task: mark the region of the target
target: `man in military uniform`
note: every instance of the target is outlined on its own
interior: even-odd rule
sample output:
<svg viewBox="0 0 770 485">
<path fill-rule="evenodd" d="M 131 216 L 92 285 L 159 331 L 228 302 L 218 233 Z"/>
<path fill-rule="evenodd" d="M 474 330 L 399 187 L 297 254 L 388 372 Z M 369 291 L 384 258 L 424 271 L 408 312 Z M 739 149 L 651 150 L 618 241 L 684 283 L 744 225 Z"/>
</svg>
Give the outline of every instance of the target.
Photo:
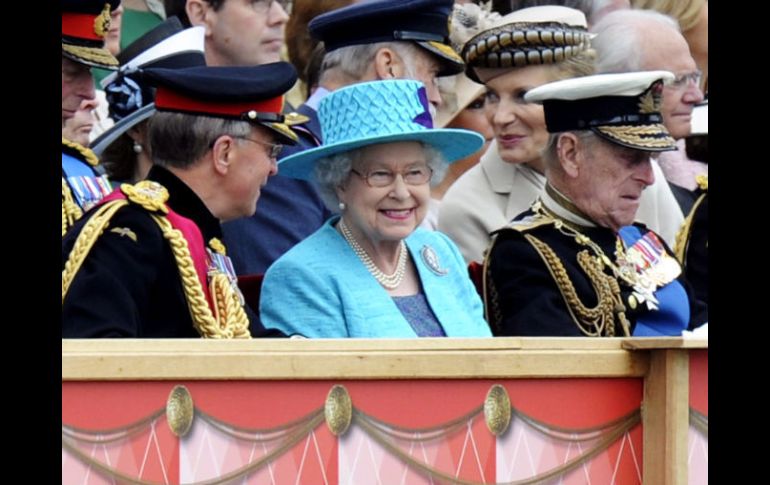
<svg viewBox="0 0 770 485">
<path fill-rule="evenodd" d="M 120 0 L 62 0 L 62 127 L 67 119 L 73 117 L 83 101 L 95 100 L 94 84 L 91 75 L 91 67 L 98 67 L 116 69 L 119 61 L 104 47 L 104 38 L 109 30 L 110 13 L 120 6 Z M 75 142 L 62 137 L 62 236 L 82 214 L 92 207 L 111 190 L 109 182 L 97 169 L 98 159 L 89 149 Z"/>
<path fill-rule="evenodd" d="M 296 143 L 296 136 L 283 121 L 283 95 L 296 82 L 296 72 L 290 64 L 283 62 L 251 67 L 215 67 L 201 66 L 175 69 L 153 68 L 143 71 L 144 80 L 157 88 L 155 102 L 157 112 L 149 121 L 148 133 L 154 165 L 146 179 L 134 185 L 124 184 L 76 224 L 63 240 L 62 305 L 62 337 L 192 337 L 229 338 L 262 334 L 262 329 L 255 317 L 248 317 L 235 281 L 235 275 L 221 239 L 220 221 L 254 214 L 262 185 L 277 172 L 276 158 L 284 143 Z"/>
<path fill-rule="evenodd" d="M 685 275 L 692 286 L 695 297 L 708 304 L 708 175 L 700 175 L 695 178 L 698 186 L 694 193 L 696 198 L 677 236 L 675 251 L 677 258 L 683 266 Z M 686 141 L 687 158 L 708 164 L 708 102 L 693 109 L 692 132 Z"/>
<path fill-rule="evenodd" d="M 320 145 L 322 137 L 316 109 L 322 98 L 334 90 L 353 83 L 393 78 L 414 79 L 425 83 L 427 100 L 435 107 L 442 102 L 435 77 L 461 72 L 464 67 L 462 60 L 448 43 L 448 22 L 453 0 L 381 0 L 355 4 L 325 13 L 314 18 L 308 26 L 312 36 L 324 42 L 326 51 L 318 88 L 310 99 L 296 111 L 310 120 L 294 128 L 300 138 L 298 145 L 287 149 L 285 156 Z M 232 251 L 234 263 L 239 274 L 263 274 L 271 263 L 300 241 L 317 230 L 331 214 L 325 207 L 312 184 L 303 180 L 295 179 L 282 170 L 278 177 L 271 180 L 266 188 L 265 211 L 261 211 L 250 218 L 236 221 L 224 225 L 225 236 Z"/>
<path fill-rule="evenodd" d="M 550 83 L 531 90 L 524 96 L 527 102 L 543 102 L 547 128 L 551 134 L 545 155 L 547 183 L 544 195 L 508 226 L 498 231 L 485 262 L 487 317 L 497 335 L 562 336 L 632 336 L 680 335 L 682 330 L 700 325 L 707 320 L 707 308 L 694 299 L 677 261 L 661 237 L 634 221 L 642 191 L 654 181 L 650 158 L 654 153 L 675 148 L 675 142 L 661 122 L 660 95 L 664 80 L 673 79 L 673 74 L 662 71 L 589 76 Z"/>
</svg>

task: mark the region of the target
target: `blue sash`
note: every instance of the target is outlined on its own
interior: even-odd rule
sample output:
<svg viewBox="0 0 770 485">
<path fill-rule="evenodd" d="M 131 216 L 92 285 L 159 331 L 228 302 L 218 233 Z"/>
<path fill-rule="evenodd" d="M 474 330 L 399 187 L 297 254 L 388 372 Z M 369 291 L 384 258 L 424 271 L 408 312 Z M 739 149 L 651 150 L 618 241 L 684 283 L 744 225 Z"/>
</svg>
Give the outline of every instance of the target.
<svg viewBox="0 0 770 485">
<path fill-rule="evenodd" d="M 644 312 L 638 317 L 633 336 L 645 336 L 649 337 L 668 336 L 680 336 L 682 331 L 687 329 L 690 316 L 689 300 L 686 292 L 682 285 L 676 279 L 657 289 L 654 294 L 660 304 L 658 310 Z M 644 236 L 636 226 L 626 226 L 620 229 L 619 234 L 628 249 Z"/>
</svg>

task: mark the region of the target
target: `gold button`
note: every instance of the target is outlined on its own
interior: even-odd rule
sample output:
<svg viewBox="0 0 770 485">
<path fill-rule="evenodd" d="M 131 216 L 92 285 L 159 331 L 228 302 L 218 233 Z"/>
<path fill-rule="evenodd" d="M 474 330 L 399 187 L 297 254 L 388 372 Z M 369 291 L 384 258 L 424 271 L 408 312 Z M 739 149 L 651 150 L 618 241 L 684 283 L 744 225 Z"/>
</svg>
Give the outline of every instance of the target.
<svg viewBox="0 0 770 485">
<path fill-rule="evenodd" d="M 629 295 L 628 299 L 628 303 L 631 309 L 634 310 L 637 308 L 638 303 L 636 297 L 633 295 Z"/>
</svg>

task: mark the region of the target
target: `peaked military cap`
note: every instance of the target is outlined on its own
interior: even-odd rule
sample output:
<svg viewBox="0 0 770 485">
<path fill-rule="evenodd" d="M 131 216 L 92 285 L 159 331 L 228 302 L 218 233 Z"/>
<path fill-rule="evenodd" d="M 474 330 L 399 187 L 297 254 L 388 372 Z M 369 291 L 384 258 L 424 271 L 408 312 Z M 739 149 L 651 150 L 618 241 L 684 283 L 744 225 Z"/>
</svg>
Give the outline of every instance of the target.
<svg viewBox="0 0 770 485">
<path fill-rule="evenodd" d="M 532 65 L 555 64 L 569 59 L 590 48 L 590 35 L 587 31 L 587 23 L 585 15 L 576 9 L 560 6 L 551 5 L 526 8 L 514 11 L 498 19 L 487 29 L 470 38 L 464 45 L 461 52 L 462 57 L 466 64 L 466 76 L 477 82 L 483 82 L 479 76 L 479 70 L 494 69 L 508 69 Z M 484 76 L 487 80 L 499 73 L 488 71 Z"/>
<path fill-rule="evenodd" d="M 110 28 L 111 13 L 120 6 L 120 0 L 61 0 L 62 28 L 62 55 L 74 61 L 85 65 L 113 69 L 118 66 L 118 61 L 104 46 L 104 39 Z"/>
<path fill-rule="evenodd" d="M 355 45 L 394 41 L 413 41 L 438 58 L 441 64 L 440 76 L 461 73 L 465 64 L 449 43 L 449 22 L 454 0 L 366 0 L 361 2 L 325 13 L 312 19 L 308 26 L 311 34 L 314 38 L 323 41 L 327 53 L 343 47 Z"/>
<path fill-rule="evenodd" d="M 602 74 L 569 79 L 548 83 L 528 91 L 524 97 L 527 102 L 543 103 L 546 125 L 549 132 L 554 133 L 573 130 L 591 130 L 599 136 L 613 143 L 635 149 L 649 151 L 667 151 L 676 149 L 675 142 L 663 124 L 660 109 L 663 84 L 674 80 L 674 75 L 666 71 L 646 71 L 614 74 Z"/>
<path fill-rule="evenodd" d="M 289 144 L 296 144 L 298 137 L 289 127 L 282 112 L 284 103 L 284 94 L 293 86 L 297 79 L 296 69 L 289 63 L 283 61 L 255 66 L 200 66 L 176 69 L 160 68 L 150 68 L 143 71 L 142 76 L 152 85 L 156 86 L 155 105 L 157 111 L 176 112 L 240 120 L 261 124 L 271 129 Z"/>
</svg>

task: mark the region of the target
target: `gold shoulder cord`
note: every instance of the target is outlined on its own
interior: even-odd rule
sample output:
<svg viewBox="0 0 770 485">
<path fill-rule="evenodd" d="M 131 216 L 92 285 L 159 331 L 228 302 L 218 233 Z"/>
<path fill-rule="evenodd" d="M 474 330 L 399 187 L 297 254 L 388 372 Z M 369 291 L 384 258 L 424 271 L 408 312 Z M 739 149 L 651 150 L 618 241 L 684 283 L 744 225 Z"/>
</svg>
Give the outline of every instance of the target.
<svg viewBox="0 0 770 485">
<path fill-rule="evenodd" d="M 124 184 L 120 188 L 129 199 L 111 201 L 100 206 L 83 228 L 77 239 L 62 273 L 62 303 L 71 283 L 93 245 L 102 233 L 117 210 L 127 205 L 130 201 L 150 211 L 150 216 L 159 226 L 164 236 L 169 242 L 178 267 L 188 307 L 196 330 L 204 338 L 251 338 L 248 318 L 235 291 L 226 276 L 218 272 L 208 274 L 211 278 L 210 287 L 216 315 L 212 314 L 201 285 L 190 253 L 188 244 L 181 231 L 175 229 L 162 213 L 167 195 L 166 189 L 155 182 L 144 181 L 134 185 Z"/>
<path fill-rule="evenodd" d="M 700 175 L 695 179 L 701 189 L 707 191 L 699 196 L 676 235 L 674 249 L 674 253 L 676 258 L 683 267 L 685 264 L 685 259 L 690 239 L 692 222 L 697 209 L 704 200 L 707 194 L 708 186 L 708 179 L 704 176 Z"/>
<path fill-rule="evenodd" d="M 83 213 L 79 206 L 75 203 L 74 198 L 68 185 L 65 179 L 62 176 L 62 237 L 66 232 L 83 214 Z"/>
<path fill-rule="evenodd" d="M 579 298 L 563 264 L 554 251 L 546 244 L 530 234 L 523 235 L 536 250 L 542 258 L 558 287 L 573 320 L 583 335 L 595 337 L 602 336 L 614 337 L 616 333 L 615 315 L 625 337 L 630 335 L 630 325 L 625 315 L 625 307 L 622 302 L 619 285 L 614 277 L 603 272 L 604 265 L 599 257 L 592 257 L 588 250 L 579 251 L 577 258 L 580 266 L 589 278 L 596 293 L 598 302 L 594 308 L 587 308 Z"/>
<path fill-rule="evenodd" d="M 64 177 L 62 177 L 62 237 L 66 232 L 83 214 L 83 212 L 74 200 L 71 190 Z M 62 145 L 66 146 L 75 150 L 80 154 L 89 165 L 94 166 L 98 165 L 98 158 L 93 151 L 75 142 L 62 137 Z"/>
<path fill-rule="evenodd" d="M 95 153 L 90 149 L 81 145 L 78 143 L 67 139 L 62 136 L 62 145 L 66 146 L 75 150 L 82 155 L 84 159 L 89 165 L 94 166 L 98 165 L 99 161 Z"/>
<path fill-rule="evenodd" d="M 489 267 L 491 253 L 498 237 L 496 234 L 485 252 L 482 270 L 482 295 L 484 307 L 485 317 L 488 323 L 493 330 L 500 330 L 502 321 L 502 313 L 500 309 L 498 293 L 494 284 L 491 278 Z"/>
</svg>

